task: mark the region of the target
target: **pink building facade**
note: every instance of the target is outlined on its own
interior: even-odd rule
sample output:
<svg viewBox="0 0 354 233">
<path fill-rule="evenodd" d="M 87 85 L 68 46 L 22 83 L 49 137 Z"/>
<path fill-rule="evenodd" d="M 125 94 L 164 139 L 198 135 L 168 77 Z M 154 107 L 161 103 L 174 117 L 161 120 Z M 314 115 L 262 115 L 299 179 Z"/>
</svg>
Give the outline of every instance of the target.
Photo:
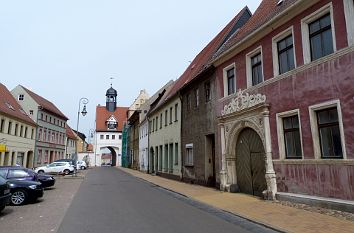
<svg viewBox="0 0 354 233">
<path fill-rule="evenodd" d="M 323 0 L 319 1 L 289 0 L 281 2 L 274 0 L 264 0 L 251 18 L 226 44 L 219 52 L 213 62 L 216 69 L 216 81 L 218 100 L 216 109 L 218 120 L 217 148 L 221 165 L 218 180 L 222 190 L 237 191 L 272 198 L 278 193 L 290 193 L 350 200 L 354 200 L 354 31 L 354 4 L 352 0 Z"/>
</svg>

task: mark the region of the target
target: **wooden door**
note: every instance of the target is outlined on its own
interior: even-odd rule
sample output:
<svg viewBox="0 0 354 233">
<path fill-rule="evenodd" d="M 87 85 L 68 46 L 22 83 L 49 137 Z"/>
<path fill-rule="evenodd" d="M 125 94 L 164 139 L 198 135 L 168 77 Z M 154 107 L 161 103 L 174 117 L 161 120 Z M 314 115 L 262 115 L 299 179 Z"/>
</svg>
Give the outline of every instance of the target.
<svg viewBox="0 0 354 233">
<path fill-rule="evenodd" d="M 254 130 L 247 128 L 241 132 L 237 141 L 236 148 L 236 166 L 237 182 L 241 192 L 253 195 L 260 196 L 262 195 L 262 191 L 267 188 L 265 178 L 265 170 L 264 149 L 263 144 L 259 136 Z"/>
</svg>

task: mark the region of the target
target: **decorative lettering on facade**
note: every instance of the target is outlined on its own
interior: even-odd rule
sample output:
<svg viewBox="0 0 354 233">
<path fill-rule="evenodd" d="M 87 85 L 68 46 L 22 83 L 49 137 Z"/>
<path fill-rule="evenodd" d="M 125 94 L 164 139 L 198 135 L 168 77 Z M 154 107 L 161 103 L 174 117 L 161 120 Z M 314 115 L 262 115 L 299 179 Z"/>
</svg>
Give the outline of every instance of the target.
<svg viewBox="0 0 354 233">
<path fill-rule="evenodd" d="M 266 96 L 261 94 L 250 94 L 245 92 L 241 90 L 240 90 L 236 93 L 236 97 L 232 99 L 230 103 L 224 106 L 224 108 L 221 112 L 222 116 L 241 111 L 245 109 L 250 108 L 259 104 L 264 103 L 265 103 L 266 100 Z"/>
</svg>

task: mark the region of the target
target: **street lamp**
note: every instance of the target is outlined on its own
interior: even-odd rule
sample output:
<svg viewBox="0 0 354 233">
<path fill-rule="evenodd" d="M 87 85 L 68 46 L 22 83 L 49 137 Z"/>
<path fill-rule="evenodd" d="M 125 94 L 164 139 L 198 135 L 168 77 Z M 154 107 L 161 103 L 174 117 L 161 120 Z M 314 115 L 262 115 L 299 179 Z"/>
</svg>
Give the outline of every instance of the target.
<svg viewBox="0 0 354 233">
<path fill-rule="evenodd" d="M 92 127 L 89 131 L 89 140 L 93 147 L 93 151 L 92 151 L 94 154 L 94 158 L 95 166 L 96 168 L 96 161 L 97 163 L 96 154 L 96 133 L 95 129 L 92 129 Z"/>
<path fill-rule="evenodd" d="M 79 133 L 79 122 L 80 116 L 81 102 L 84 105 L 82 110 L 81 113 L 84 117 L 87 113 L 86 107 L 86 103 L 87 105 L 89 101 L 87 98 L 83 97 L 81 99 L 80 97 L 78 109 L 77 122 L 77 126 L 76 131 L 78 135 Z M 78 144 L 76 147 L 76 155 L 74 159 L 75 163 L 76 163 L 77 158 L 78 154 Z"/>
<path fill-rule="evenodd" d="M 92 143 L 92 139 L 94 138 L 95 129 L 90 129 L 89 132 L 89 143 Z"/>
</svg>

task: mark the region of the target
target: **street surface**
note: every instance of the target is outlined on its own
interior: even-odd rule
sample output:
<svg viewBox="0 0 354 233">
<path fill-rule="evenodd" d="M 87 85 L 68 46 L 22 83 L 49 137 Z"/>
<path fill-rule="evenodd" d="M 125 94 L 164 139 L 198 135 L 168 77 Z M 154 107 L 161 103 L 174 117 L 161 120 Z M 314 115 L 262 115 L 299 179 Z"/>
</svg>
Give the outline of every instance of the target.
<svg viewBox="0 0 354 233">
<path fill-rule="evenodd" d="M 250 232 L 273 232 L 273 231 L 251 222 L 191 200 L 182 196 L 163 189 L 132 176 L 112 167 L 102 167 L 93 169 L 89 171 L 81 185 L 79 190 L 67 212 L 58 230 L 59 233 L 79 233 L 83 232 L 104 233 L 157 233 L 161 232 L 168 233 L 190 232 L 197 233 Z"/>
</svg>

